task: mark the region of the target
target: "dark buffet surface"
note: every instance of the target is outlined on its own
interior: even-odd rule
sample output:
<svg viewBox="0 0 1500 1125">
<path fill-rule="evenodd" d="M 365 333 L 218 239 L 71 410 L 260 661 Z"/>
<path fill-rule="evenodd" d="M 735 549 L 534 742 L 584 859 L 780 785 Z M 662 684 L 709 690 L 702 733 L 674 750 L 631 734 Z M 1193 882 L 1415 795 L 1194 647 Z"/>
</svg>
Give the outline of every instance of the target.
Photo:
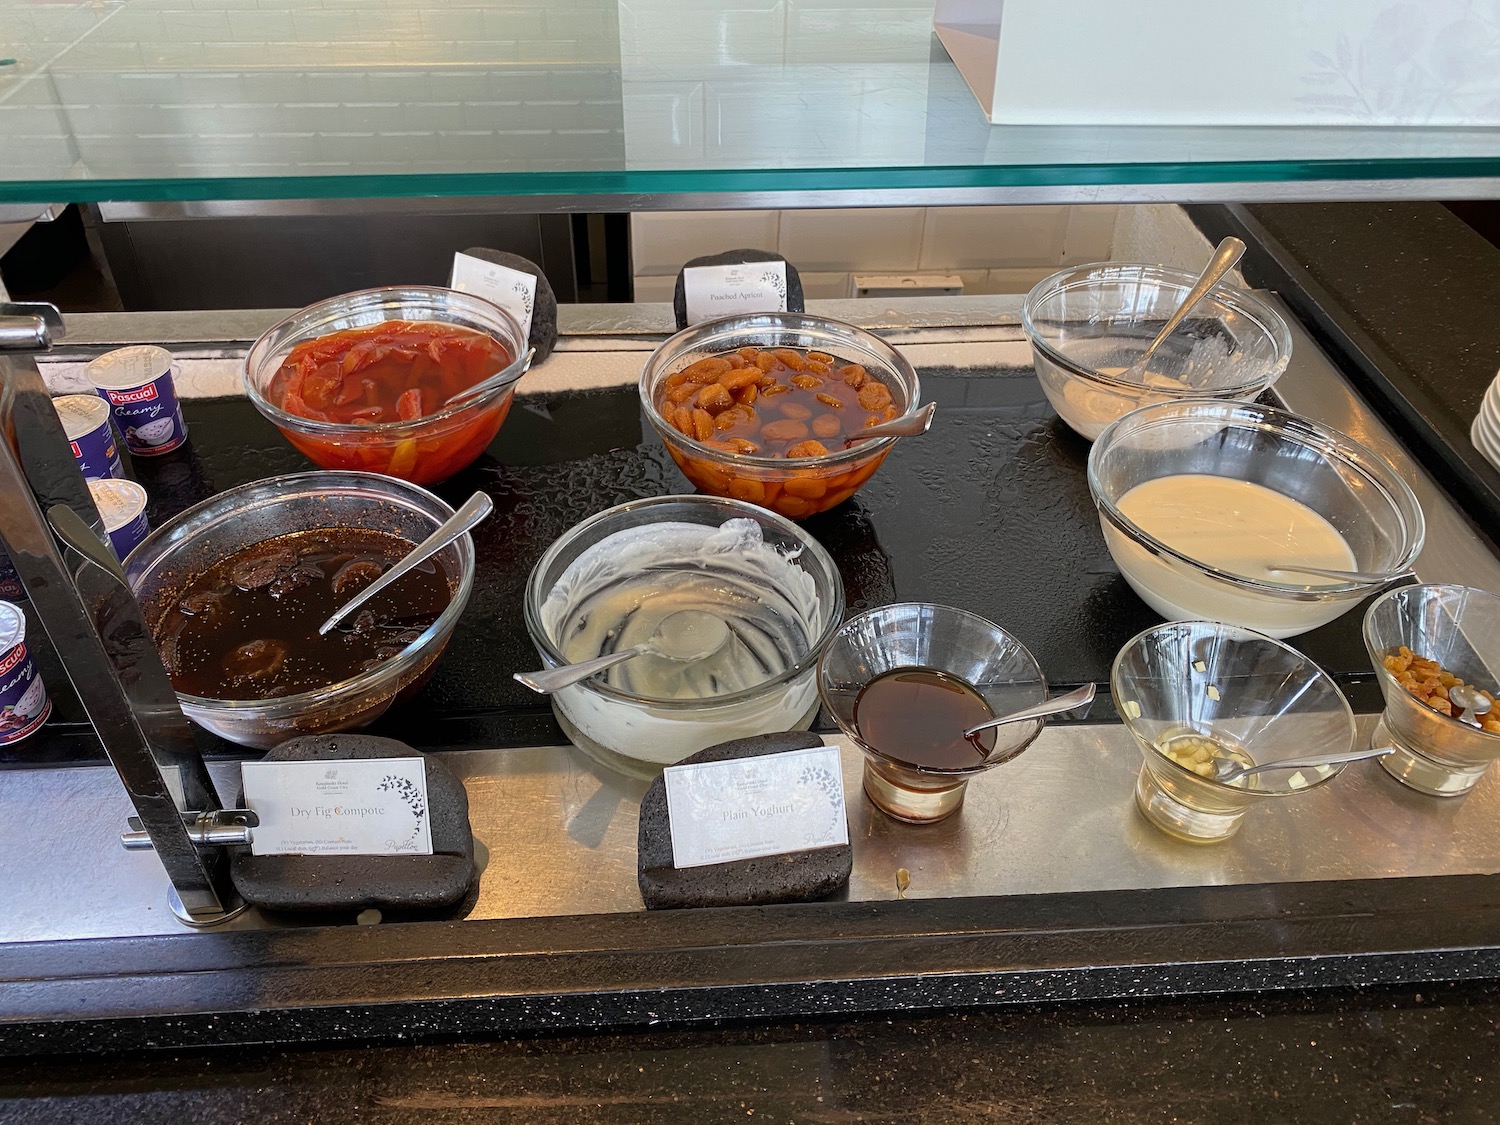
<svg viewBox="0 0 1500 1125">
<path fill-rule="evenodd" d="M 1056 419 L 1029 367 L 978 374 L 922 369 L 923 399 L 940 405 L 929 434 L 902 440 L 869 483 L 849 501 L 804 523 L 839 563 L 850 612 L 898 601 L 932 601 L 970 609 L 1006 627 L 1033 651 L 1054 689 L 1095 681 L 1107 692 L 1110 665 L 1125 640 L 1161 621 L 1123 581 L 1106 550 L 1085 476 L 1089 444 Z M 569 528 L 605 508 L 637 498 L 692 491 L 644 419 L 634 387 L 518 398 L 496 441 L 477 463 L 434 490 L 455 506 L 478 488 L 492 495 L 496 511 L 475 533 L 477 570 L 474 594 L 436 673 L 421 693 L 369 729 L 425 749 L 564 744 L 546 701 L 511 679 L 511 673 L 540 665 L 522 619 L 522 592 L 531 567 L 551 543 Z M 250 480 L 313 469 L 244 398 L 184 402 L 191 442 L 173 455 L 133 461 L 132 473 L 148 490 L 152 527 L 217 492 Z M 54 717 L 40 733 L 0 754 L 0 764 L 99 759 L 101 750 L 54 654 L 38 644 L 41 673 L 55 701 Z M 1360 636 L 1360 609 L 1294 641 L 1334 676 L 1358 710 L 1379 710 L 1378 692 Z M 1091 718 L 1113 718 L 1108 699 L 1100 700 Z M 241 752 L 223 742 L 208 752 Z M 823 715 L 818 729 L 835 729 Z"/>
</svg>

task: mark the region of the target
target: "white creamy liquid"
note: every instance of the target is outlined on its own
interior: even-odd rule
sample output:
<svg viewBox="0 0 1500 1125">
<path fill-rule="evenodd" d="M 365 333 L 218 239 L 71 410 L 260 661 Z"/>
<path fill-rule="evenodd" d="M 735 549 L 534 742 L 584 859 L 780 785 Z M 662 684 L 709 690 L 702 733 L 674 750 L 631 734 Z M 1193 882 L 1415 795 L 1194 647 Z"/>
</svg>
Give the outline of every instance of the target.
<svg viewBox="0 0 1500 1125">
<path fill-rule="evenodd" d="M 1355 570 L 1355 558 L 1346 541 L 1326 519 L 1300 502 L 1264 486 L 1237 479 L 1203 474 L 1182 474 L 1150 480 L 1129 490 L 1118 503 L 1119 510 L 1141 529 L 1181 553 L 1208 566 L 1259 581 L 1313 585 L 1323 584 L 1325 580 L 1271 571 L 1272 567 L 1290 564 L 1342 570 Z"/>
<path fill-rule="evenodd" d="M 712 614 L 728 628 L 726 641 L 706 658 L 682 663 L 647 653 L 603 673 L 605 683 L 638 698 L 629 702 L 606 695 L 587 682 L 564 689 L 551 698 L 565 728 L 584 748 L 665 765 L 718 742 L 767 732 L 808 727 L 816 711 L 816 685 L 813 667 L 769 686 L 803 658 L 827 626 L 828 608 L 821 603 L 814 578 L 788 554 L 765 541 L 759 523 L 738 517 L 716 527 L 670 521 L 618 532 L 587 549 L 561 575 L 539 610 L 543 627 L 567 661 L 574 662 L 649 640 L 667 618 L 682 610 Z M 764 684 L 764 690 L 725 704 L 718 700 Z"/>
</svg>

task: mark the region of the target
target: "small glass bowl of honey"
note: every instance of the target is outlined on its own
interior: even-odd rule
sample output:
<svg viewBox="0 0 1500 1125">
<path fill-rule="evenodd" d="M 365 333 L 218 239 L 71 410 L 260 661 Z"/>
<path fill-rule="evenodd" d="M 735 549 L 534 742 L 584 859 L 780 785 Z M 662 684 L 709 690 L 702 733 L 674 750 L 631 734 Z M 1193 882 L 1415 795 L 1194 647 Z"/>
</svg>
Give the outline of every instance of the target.
<svg viewBox="0 0 1500 1125">
<path fill-rule="evenodd" d="M 1017 757 L 1038 737 L 1046 720 L 1021 721 L 966 737 L 964 731 L 988 719 L 1038 704 L 1047 697 L 1047 683 L 1033 655 L 1005 630 L 975 613 L 930 603 L 899 603 L 870 610 L 848 619 L 835 634 L 820 662 L 818 680 L 821 699 L 842 732 L 865 753 L 863 788 L 873 804 L 888 816 L 911 823 L 933 823 L 959 811 L 970 777 Z"/>
<path fill-rule="evenodd" d="M 1300 756 L 1354 751 L 1356 729 L 1352 710 L 1339 688 L 1314 661 L 1284 643 L 1249 630 L 1217 622 L 1178 620 L 1142 632 L 1122 646 L 1111 671 L 1111 693 L 1121 719 L 1138 742 L 1144 757 L 1135 788 L 1136 807 L 1154 827 L 1185 843 L 1214 843 L 1236 834 L 1249 808 L 1270 799 L 1291 797 L 1327 784 L 1344 768 L 1344 764 L 1268 770 L 1236 776 L 1217 765 L 1249 767 Z"/>
</svg>

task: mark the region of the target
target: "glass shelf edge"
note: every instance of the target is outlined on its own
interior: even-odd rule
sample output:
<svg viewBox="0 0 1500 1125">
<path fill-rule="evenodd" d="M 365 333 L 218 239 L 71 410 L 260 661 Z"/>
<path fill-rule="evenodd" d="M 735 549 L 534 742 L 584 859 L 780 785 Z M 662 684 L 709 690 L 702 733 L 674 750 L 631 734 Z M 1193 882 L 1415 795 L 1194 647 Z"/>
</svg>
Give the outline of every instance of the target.
<svg viewBox="0 0 1500 1125">
<path fill-rule="evenodd" d="M 1179 162 L 1159 163 L 857 168 L 663 169 L 614 171 L 425 173 L 384 175 L 242 177 L 0 180 L 0 203 L 200 201 L 454 197 L 563 197 L 788 196 L 810 193 L 992 191 L 1081 188 L 1099 189 L 1099 202 L 1129 202 L 1131 188 L 1169 188 L 1175 185 L 1301 185 L 1474 180 L 1500 180 L 1500 152 L 1493 156 L 1379 160 Z M 1167 193 L 1152 191 L 1148 195 L 1154 202 Z M 1123 189 L 1116 198 L 1108 192 L 1111 187 Z"/>
</svg>

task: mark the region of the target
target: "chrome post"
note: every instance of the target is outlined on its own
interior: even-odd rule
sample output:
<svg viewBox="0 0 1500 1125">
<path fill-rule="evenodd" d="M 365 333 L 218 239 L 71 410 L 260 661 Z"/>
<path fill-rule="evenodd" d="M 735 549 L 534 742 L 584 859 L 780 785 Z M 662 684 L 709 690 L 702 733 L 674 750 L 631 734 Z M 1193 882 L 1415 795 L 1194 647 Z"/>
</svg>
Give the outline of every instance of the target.
<svg viewBox="0 0 1500 1125">
<path fill-rule="evenodd" d="M 137 813 L 133 827 L 143 832 L 160 860 L 190 925 L 211 924 L 238 911 L 223 849 L 196 826 L 214 822 L 222 807 L 134 596 L 102 535 L 102 523 L 34 359 L 61 330 L 61 318 L 53 306 L 0 304 L 0 518 L 0 538 Z"/>
</svg>

